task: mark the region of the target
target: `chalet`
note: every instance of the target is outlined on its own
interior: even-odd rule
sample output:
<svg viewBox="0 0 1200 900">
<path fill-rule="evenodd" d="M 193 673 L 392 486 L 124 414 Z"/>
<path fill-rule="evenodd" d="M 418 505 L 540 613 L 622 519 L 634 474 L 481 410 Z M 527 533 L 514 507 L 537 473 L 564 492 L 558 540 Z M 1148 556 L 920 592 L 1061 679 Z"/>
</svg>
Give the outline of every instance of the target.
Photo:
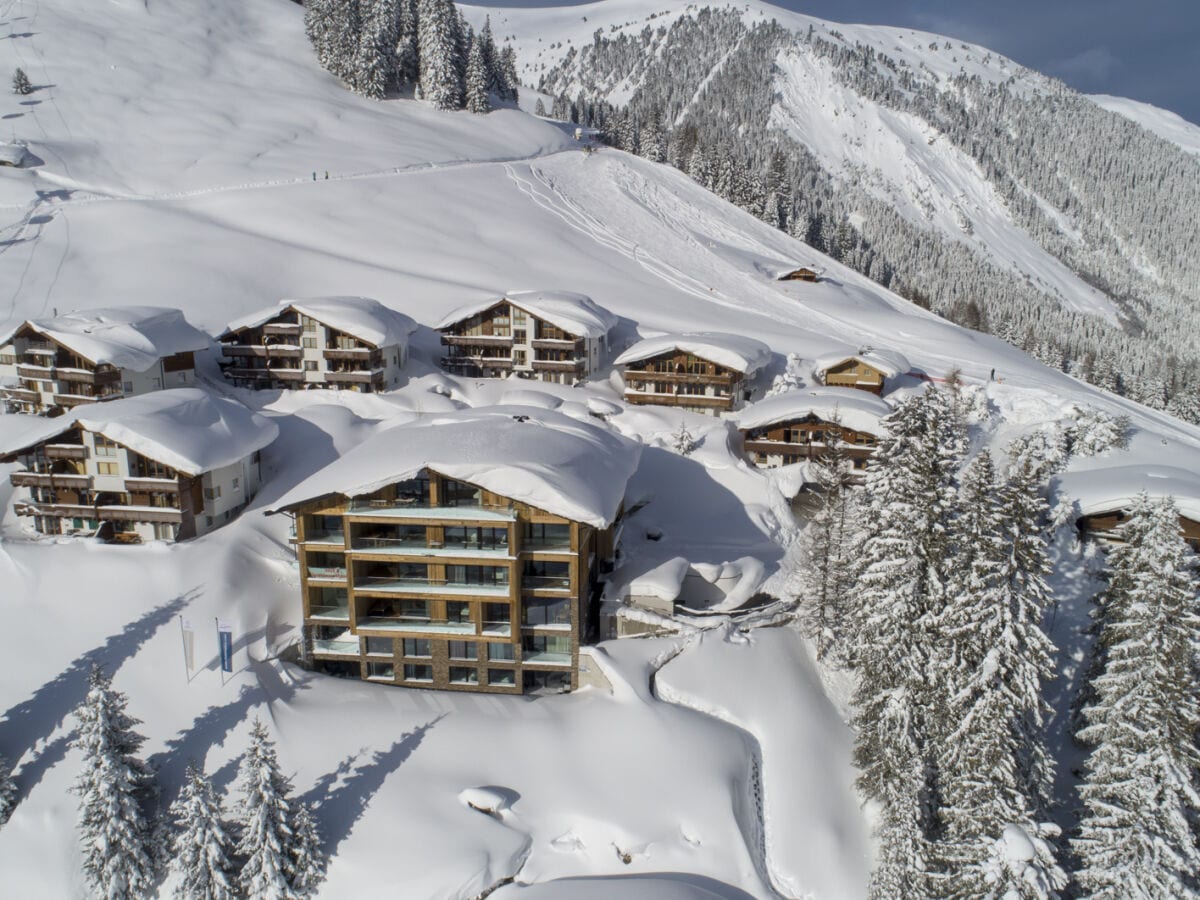
<svg viewBox="0 0 1200 900">
<path fill-rule="evenodd" d="M 781 281 L 789 281 L 818 282 L 824 270 L 815 266 L 801 266 L 796 268 L 787 270 L 782 272 L 776 276 L 776 280 Z"/>
<path fill-rule="evenodd" d="M 585 380 L 600 368 L 608 351 L 610 332 L 618 321 L 615 316 L 585 295 L 567 292 L 521 291 L 455 309 L 436 326 L 446 351 L 441 364 L 451 373 L 467 377 L 498 378 L 514 375 L 549 382 L 572 384 Z"/>
<path fill-rule="evenodd" d="M 821 456 L 828 449 L 831 433 L 840 439 L 855 470 L 864 471 L 882 432 L 881 420 L 892 411 L 887 404 L 876 397 L 825 388 L 812 390 L 795 390 L 765 399 L 741 411 L 735 420 L 743 439 L 745 452 L 759 468 L 772 468 L 801 462 Z"/>
<path fill-rule="evenodd" d="M 594 632 L 599 584 L 613 552 L 613 529 L 621 511 L 626 484 L 637 466 L 641 446 L 601 426 L 536 407 L 500 406 L 424 418 L 382 431 L 292 490 L 273 511 L 294 515 L 306 659 L 319 670 L 397 686 L 515 694 L 571 690 L 579 686 L 579 648 Z"/>
<path fill-rule="evenodd" d="M 846 387 L 881 395 L 889 389 L 887 382 L 909 372 L 911 367 L 907 359 L 895 351 L 863 348 L 856 353 L 849 355 L 837 353 L 818 359 L 814 367 L 814 377 L 820 384 L 832 387 Z"/>
<path fill-rule="evenodd" d="M 98 405 L 82 406 L 55 418 L 28 420 L 26 427 L 9 430 L 0 440 L 0 462 L 22 464 L 23 470 L 11 472 L 10 481 L 18 491 L 15 508 L 40 534 L 92 534 L 121 542 L 188 539 L 209 532 L 233 518 L 259 489 L 259 451 L 273 441 L 279 431 L 275 424 L 232 400 L 215 398 L 197 388 L 167 390 Z"/>
<path fill-rule="evenodd" d="M 418 326 L 411 318 L 372 299 L 360 297 L 323 297 L 298 300 L 283 300 L 279 304 L 230 323 L 218 339 L 224 360 L 221 364 L 224 375 L 237 386 L 259 389 L 300 389 L 330 388 L 372 393 L 399 387 L 408 358 L 408 342 Z"/>
<path fill-rule="evenodd" d="M 624 399 L 630 403 L 675 407 L 710 415 L 720 415 L 740 408 L 753 394 L 756 375 L 771 361 L 771 351 L 764 343 L 743 336 L 719 333 L 694 333 L 690 334 L 669 334 L 642 340 L 620 354 L 613 364 L 621 368 L 625 384 Z"/>
<path fill-rule="evenodd" d="M 1126 521 L 1138 495 L 1144 492 L 1153 499 L 1171 496 L 1177 505 L 1182 536 L 1193 549 L 1200 553 L 1200 477 L 1195 472 L 1173 467 L 1150 465 L 1132 465 L 1065 473 L 1055 480 L 1056 492 L 1076 500 L 1079 513 L 1075 523 L 1081 537 L 1109 543 L 1122 541 L 1119 526 Z"/>
<path fill-rule="evenodd" d="M 47 319 L 27 320 L 0 337 L 0 395 L 9 411 L 56 415 L 82 404 L 144 394 L 162 389 L 188 386 L 195 382 L 194 352 L 209 347 L 210 337 L 189 324 L 179 310 L 148 307 L 123 307 L 75 312 Z"/>
</svg>

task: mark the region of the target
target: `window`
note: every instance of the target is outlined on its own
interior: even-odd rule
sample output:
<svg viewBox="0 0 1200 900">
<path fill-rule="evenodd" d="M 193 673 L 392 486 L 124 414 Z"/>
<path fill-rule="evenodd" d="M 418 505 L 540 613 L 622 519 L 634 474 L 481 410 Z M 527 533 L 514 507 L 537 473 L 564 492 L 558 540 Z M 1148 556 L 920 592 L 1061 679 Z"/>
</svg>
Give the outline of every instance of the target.
<svg viewBox="0 0 1200 900">
<path fill-rule="evenodd" d="M 305 315 L 300 316 L 303 331 L 310 332 L 314 332 L 317 330 L 318 324 L 317 320 Z"/>
<path fill-rule="evenodd" d="M 119 465 L 115 462 L 98 462 L 97 465 L 98 474 L 113 476 L 119 475 Z"/>
<path fill-rule="evenodd" d="M 527 559 L 524 564 L 523 579 L 523 584 L 530 588 L 553 589 L 568 589 L 570 585 L 570 564 L 565 561 L 535 560 Z"/>
<path fill-rule="evenodd" d="M 531 550 L 554 549 L 570 549 L 570 526 L 566 524 L 526 523 L 524 533 L 525 548 Z"/>
<path fill-rule="evenodd" d="M 394 665 L 391 663 L 385 663 L 369 662 L 367 665 L 369 679 L 393 681 L 395 677 Z"/>
<path fill-rule="evenodd" d="M 488 681 L 489 685 L 498 686 L 515 686 L 515 671 L 510 669 L 488 669 Z"/>
<path fill-rule="evenodd" d="M 0 365 L 16 365 L 16 358 L 14 354 L 0 354 Z"/>
<path fill-rule="evenodd" d="M 476 549 L 502 549 L 507 547 L 508 537 L 507 529 L 503 528 L 464 526 L 447 526 L 444 530 L 444 545 L 448 547 Z"/>
<path fill-rule="evenodd" d="M 118 444 L 100 435 L 95 436 L 95 451 L 97 456 L 102 456 L 111 457 L 117 455 Z"/>
<path fill-rule="evenodd" d="M 527 354 L 525 350 L 513 350 L 513 361 L 515 365 L 522 366 L 527 365 Z"/>
<path fill-rule="evenodd" d="M 313 360 L 304 360 L 304 367 L 305 371 L 318 371 L 318 365 L 317 361 Z"/>
<path fill-rule="evenodd" d="M 240 483 L 240 478 L 232 478 L 232 490 L 238 490 Z"/>
<path fill-rule="evenodd" d="M 465 623 L 470 623 L 471 619 L 470 610 L 470 603 L 461 601 L 446 601 L 447 620 L 450 622 Z"/>
<path fill-rule="evenodd" d="M 403 640 L 403 656 L 413 658 L 426 658 L 431 657 L 431 645 L 429 639 L 409 639 L 407 638 Z"/>
<path fill-rule="evenodd" d="M 515 661 L 515 648 L 513 644 L 503 643 L 488 643 L 488 660 L 493 662 L 498 661 Z"/>
<path fill-rule="evenodd" d="M 318 349 L 318 340 L 314 337 L 304 337 L 302 340 L 302 345 L 304 349 Z"/>
<path fill-rule="evenodd" d="M 526 598 L 524 601 L 523 624 L 531 626 L 546 625 L 569 625 L 571 621 L 571 601 L 567 598 Z"/>
<path fill-rule="evenodd" d="M 154 524 L 154 536 L 156 540 L 175 540 L 175 526 L 164 523 Z"/>
<path fill-rule="evenodd" d="M 212 516 L 205 516 L 205 527 L 210 528 L 214 525 L 214 520 Z"/>
<path fill-rule="evenodd" d="M 508 584 L 508 569 L 503 567 L 489 566 L 447 565 L 445 569 L 446 573 L 447 584 L 458 585 L 503 586 Z"/>
<path fill-rule="evenodd" d="M 477 654 L 475 642 L 467 641 L 452 640 L 448 642 L 448 654 L 450 659 L 457 660 L 473 660 L 477 659 Z"/>
<path fill-rule="evenodd" d="M 403 669 L 404 681 L 416 681 L 431 682 L 433 679 L 433 673 L 432 666 L 426 665 L 405 664 Z"/>
<path fill-rule="evenodd" d="M 211 500 L 216 499 L 221 497 L 221 486 L 216 486 L 211 488 L 205 488 L 204 493 L 206 499 Z"/>
<path fill-rule="evenodd" d="M 394 645 L 393 640 L 389 638 L 373 637 L 366 637 L 366 652 L 369 654 L 392 656 L 394 651 Z"/>
<path fill-rule="evenodd" d="M 458 666 L 451 666 L 449 669 L 449 679 L 450 683 L 459 684 L 478 684 L 478 670 L 474 668 Z"/>
<path fill-rule="evenodd" d="M 571 642 L 568 636 L 526 635 L 523 640 L 523 656 L 526 662 L 537 662 L 557 664 L 570 664 Z"/>
<path fill-rule="evenodd" d="M 571 688 L 571 674 L 566 672 L 540 671 L 525 671 L 523 678 L 523 686 L 526 693 L 558 693 L 569 692 Z"/>
</svg>

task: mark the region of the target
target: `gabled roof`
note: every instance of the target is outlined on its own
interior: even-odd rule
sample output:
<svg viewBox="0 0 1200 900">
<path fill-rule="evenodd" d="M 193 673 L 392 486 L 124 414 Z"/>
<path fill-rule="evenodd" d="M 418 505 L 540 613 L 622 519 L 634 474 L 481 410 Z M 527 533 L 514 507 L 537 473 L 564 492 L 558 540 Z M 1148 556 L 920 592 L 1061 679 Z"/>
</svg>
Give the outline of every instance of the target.
<svg viewBox="0 0 1200 900">
<path fill-rule="evenodd" d="M 178 353 L 206 349 L 210 343 L 209 336 L 187 322 L 181 310 L 146 306 L 128 306 L 77 311 L 52 318 L 28 320 L 11 329 L 0 338 L 0 345 L 7 344 L 21 328 L 26 327 L 97 365 L 105 364 L 138 372 L 146 371 L 161 359 Z"/>
<path fill-rule="evenodd" d="M 395 345 L 407 346 L 408 337 L 417 330 L 417 324 L 411 317 L 390 308 L 371 298 L 352 296 L 333 296 L 302 299 L 283 299 L 276 306 L 266 308 L 229 323 L 219 341 L 246 329 L 258 327 L 291 310 L 317 320 L 321 323 L 379 348 Z"/>
<path fill-rule="evenodd" d="M 510 291 L 504 295 L 459 307 L 447 315 L 435 326 L 435 330 L 442 330 L 489 309 L 500 302 L 508 302 L 541 319 L 577 337 L 597 338 L 607 335 L 617 323 L 617 317 L 584 294 L 561 291 Z"/>
<path fill-rule="evenodd" d="M 618 366 L 641 361 L 676 350 L 692 354 L 720 365 L 750 375 L 767 365 L 771 359 L 771 350 L 765 343 L 744 336 L 724 333 L 707 332 L 699 333 L 667 334 L 642 340 L 627 349 L 616 358 L 613 364 Z"/>
<path fill-rule="evenodd" d="M 324 497 L 365 495 L 429 469 L 573 521 L 604 528 L 613 522 L 622 503 L 627 483 L 638 465 L 642 445 L 598 424 L 582 421 L 551 410 L 525 406 L 497 406 L 428 416 L 378 432 L 288 492 L 271 512 L 286 511 Z"/>
<path fill-rule="evenodd" d="M 775 280 L 782 280 L 788 276 L 796 272 L 805 270 L 813 273 L 814 275 L 819 276 L 824 273 L 824 269 L 814 264 L 797 264 L 784 267 L 774 267 L 772 274 Z"/>
<path fill-rule="evenodd" d="M 814 375 L 820 379 L 833 367 L 850 360 L 857 360 L 870 366 L 881 372 L 885 378 L 893 378 L 911 371 L 911 364 L 901 353 L 891 350 L 864 347 L 855 352 L 839 352 L 826 354 L 816 360 L 814 366 Z"/>
<path fill-rule="evenodd" d="M 767 398 L 743 409 L 733 417 L 738 429 L 748 430 L 782 422 L 800 419 L 813 415 L 828 422 L 836 416 L 845 428 L 877 435 L 885 430 L 879 421 L 893 410 L 889 405 L 872 394 L 861 391 L 832 388 L 794 390 Z"/>
<path fill-rule="evenodd" d="M 0 456 L 10 456 L 67 432 L 77 424 L 87 431 L 99 434 L 148 458 L 190 475 L 197 475 L 235 463 L 270 444 L 278 434 L 278 425 L 233 400 L 215 397 L 200 389 L 184 388 L 158 391 L 130 398 L 82 405 L 57 418 L 3 417 L 22 420 L 0 433 Z"/>
<path fill-rule="evenodd" d="M 1132 508 L 1138 494 L 1144 491 L 1152 498 L 1174 497 L 1179 513 L 1185 517 L 1200 522 L 1200 473 L 1170 466 L 1142 464 L 1099 468 L 1092 468 L 1064 473 L 1054 478 L 1054 488 L 1057 493 L 1077 502 L 1081 515 L 1088 516 Z"/>
</svg>

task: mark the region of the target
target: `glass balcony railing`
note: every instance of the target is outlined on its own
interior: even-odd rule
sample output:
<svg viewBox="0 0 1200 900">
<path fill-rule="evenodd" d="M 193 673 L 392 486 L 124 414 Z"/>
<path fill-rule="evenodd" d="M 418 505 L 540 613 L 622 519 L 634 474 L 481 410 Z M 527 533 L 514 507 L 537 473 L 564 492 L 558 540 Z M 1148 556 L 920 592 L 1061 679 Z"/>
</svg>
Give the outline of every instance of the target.
<svg viewBox="0 0 1200 900">
<path fill-rule="evenodd" d="M 546 590 L 570 590 L 571 586 L 570 576 L 527 575 L 523 575 L 521 583 L 524 588 Z"/>
<path fill-rule="evenodd" d="M 314 653 L 346 655 L 359 655 L 359 641 L 355 639 L 313 639 L 312 644 Z"/>
<path fill-rule="evenodd" d="M 352 549 L 357 552 L 365 552 L 401 555 L 448 556 L 474 556 L 507 557 L 508 549 L 506 544 L 492 545 L 475 542 L 443 542 L 372 536 L 363 536 L 354 540 Z"/>
<path fill-rule="evenodd" d="M 526 650 L 523 654 L 523 660 L 524 664 L 566 666 L 571 664 L 571 653 L 545 650 Z"/>
<path fill-rule="evenodd" d="M 407 616 L 369 616 L 358 620 L 358 629 L 428 633 L 463 634 L 476 634 L 475 622 L 458 620 L 444 620 Z"/>
<path fill-rule="evenodd" d="M 414 594 L 438 594 L 474 597 L 478 596 L 507 597 L 510 592 L 508 583 L 496 583 L 478 584 L 451 582 L 436 582 L 425 579 L 393 578 L 386 576 L 365 576 L 355 580 L 355 588 L 361 591 L 392 592 Z"/>
<path fill-rule="evenodd" d="M 466 503 L 458 503 L 454 505 L 434 505 L 424 498 L 402 498 L 390 500 L 352 500 L 350 506 L 351 513 L 366 514 L 399 518 L 432 518 L 444 520 L 511 521 L 516 517 L 512 508 Z"/>
<path fill-rule="evenodd" d="M 328 566 L 310 566 L 307 567 L 307 571 L 310 578 L 325 580 L 336 580 L 341 581 L 345 580 L 347 573 L 346 567 Z"/>
<path fill-rule="evenodd" d="M 334 621 L 349 621 L 350 616 L 348 606 L 335 605 L 331 606 L 316 606 L 310 607 L 309 618 L 314 619 L 322 619 Z"/>
<path fill-rule="evenodd" d="M 486 635 L 497 636 L 511 636 L 512 631 L 511 622 L 507 621 L 500 621 L 486 622 L 482 622 L 482 633 Z"/>
<path fill-rule="evenodd" d="M 345 541 L 343 532 L 339 531 L 312 531 L 306 534 L 305 543 L 333 544 L 344 546 Z"/>
</svg>

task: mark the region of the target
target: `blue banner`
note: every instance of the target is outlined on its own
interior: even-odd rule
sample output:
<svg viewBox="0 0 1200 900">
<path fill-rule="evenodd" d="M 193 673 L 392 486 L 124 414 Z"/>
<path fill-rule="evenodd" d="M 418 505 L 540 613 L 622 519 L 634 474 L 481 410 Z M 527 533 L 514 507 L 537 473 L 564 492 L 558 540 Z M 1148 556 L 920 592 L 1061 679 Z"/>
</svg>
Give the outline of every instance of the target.
<svg viewBox="0 0 1200 900">
<path fill-rule="evenodd" d="M 228 673 L 233 673 L 233 658 L 232 635 L 230 631 L 218 631 L 221 671 Z"/>
</svg>

